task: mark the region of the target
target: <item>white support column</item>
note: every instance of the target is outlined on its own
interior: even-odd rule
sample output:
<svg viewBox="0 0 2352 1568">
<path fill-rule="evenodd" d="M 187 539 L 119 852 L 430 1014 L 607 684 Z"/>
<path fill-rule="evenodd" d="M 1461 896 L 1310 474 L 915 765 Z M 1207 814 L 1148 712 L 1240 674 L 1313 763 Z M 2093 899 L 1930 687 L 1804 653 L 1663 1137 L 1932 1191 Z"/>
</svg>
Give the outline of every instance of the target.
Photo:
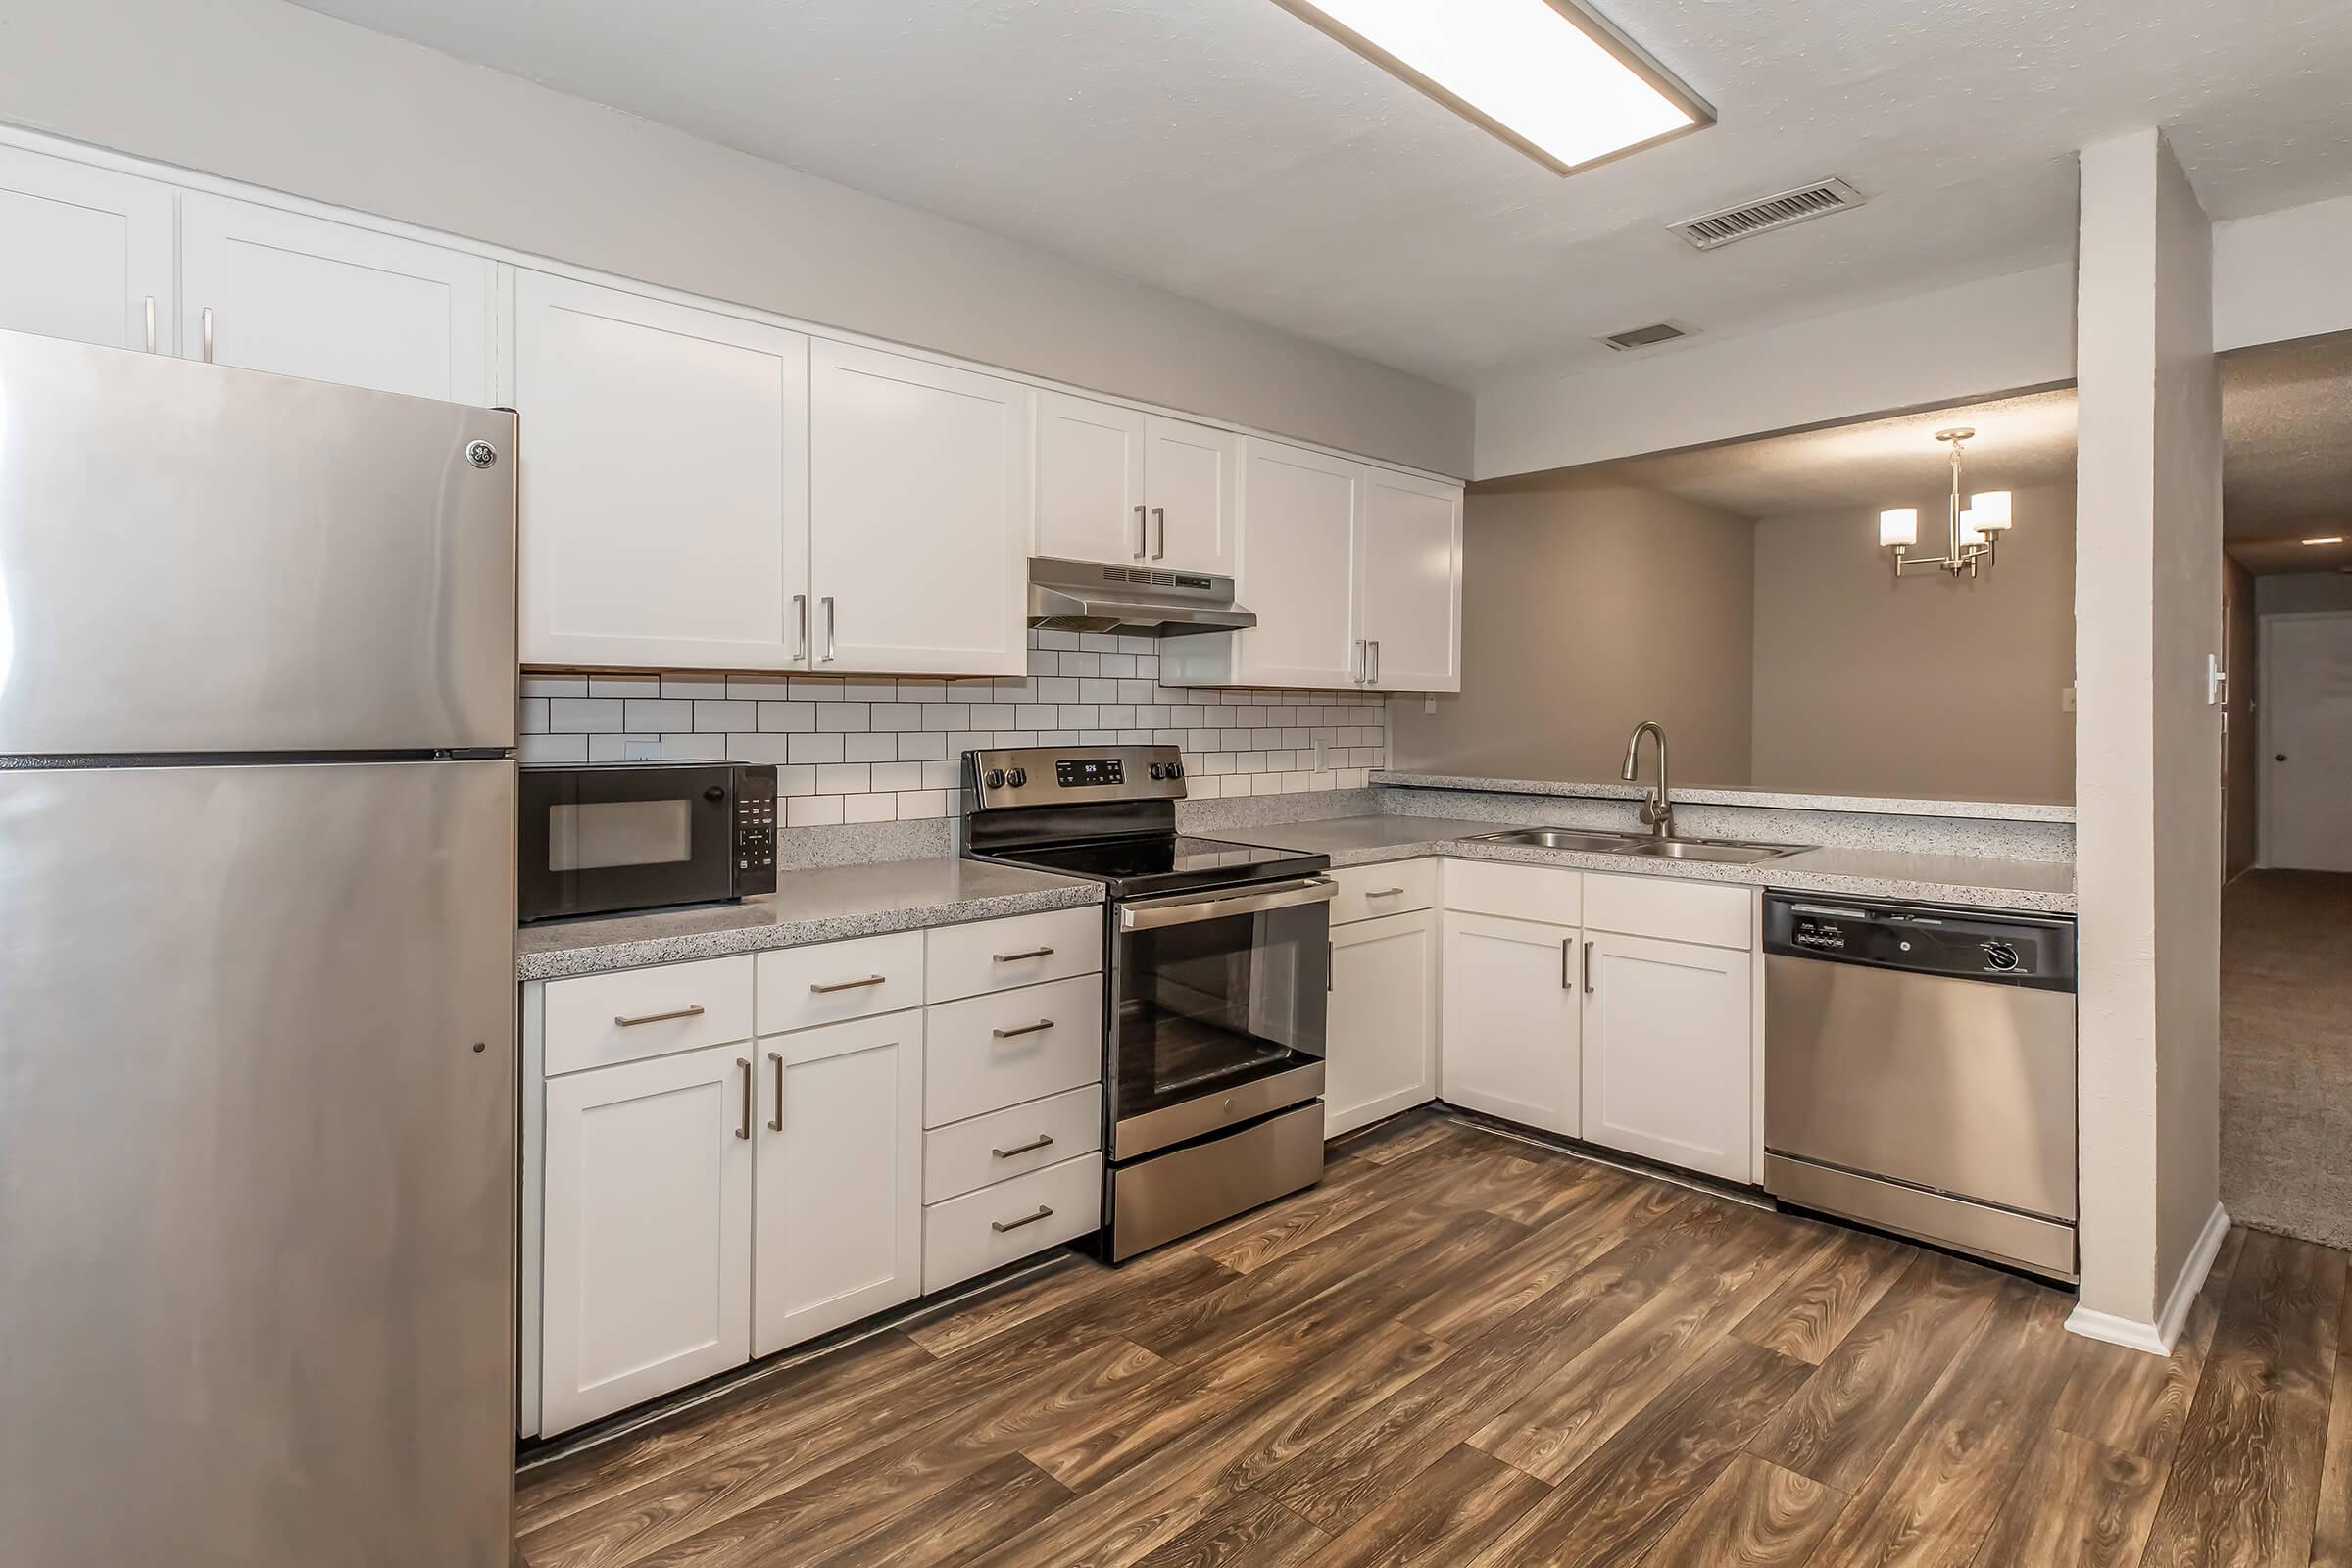
<svg viewBox="0 0 2352 1568">
<path fill-rule="evenodd" d="M 2220 710 L 2207 690 L 2207 656 L 2220 650 L 2221 459 L 2218 376 L 2213 357 L 2211 225 L 2160 132 L 2147 128 L 2082 150 L 2078 301 L 2079 464 L 2077 598 L 2082 1294 L 2069 1327 L 2091 1336 L 2168 1353 L 2227 1226 L 2218 1194 Z"/>
</svg>

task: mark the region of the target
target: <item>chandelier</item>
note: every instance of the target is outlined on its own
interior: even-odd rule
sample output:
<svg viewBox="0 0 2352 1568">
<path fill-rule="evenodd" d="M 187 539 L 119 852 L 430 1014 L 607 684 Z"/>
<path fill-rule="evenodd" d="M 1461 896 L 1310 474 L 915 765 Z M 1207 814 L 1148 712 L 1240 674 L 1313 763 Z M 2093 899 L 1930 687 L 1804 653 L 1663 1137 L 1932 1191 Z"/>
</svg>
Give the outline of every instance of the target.
<svg viewBox="0 0 2352 1568">
<path fill-rule="evenodd" d="M 1907 552 L 1918 543 L 1919 513 L 1917 508 L 1886 509 L 1880 512 L 1880 545 L 1891 549 L 1895 574 L 1898 579 L 1909 569 L 1944 571 L 1954 576 L 1976 576 L 1980 565 L 1994 564 L 1997 537 L 2012 526 L 2012 494 L 2007 490 L 1977 493 L 1962 504 L 1963 444 L 1977 434 L 1973 428 L 1959 427 L 1936 431 L 1936 439 L 1948 445 L 1950 466 L 1947 543 L 1944 555 L 1912 558 Z"/>
</svg>

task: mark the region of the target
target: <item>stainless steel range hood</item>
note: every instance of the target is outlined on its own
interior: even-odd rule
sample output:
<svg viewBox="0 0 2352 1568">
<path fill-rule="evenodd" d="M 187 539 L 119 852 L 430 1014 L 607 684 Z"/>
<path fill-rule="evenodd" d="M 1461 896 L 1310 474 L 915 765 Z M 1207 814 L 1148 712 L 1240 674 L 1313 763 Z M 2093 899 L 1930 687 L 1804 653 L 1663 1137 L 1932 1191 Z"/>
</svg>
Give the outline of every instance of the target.
<svg viewBox="0 0 2352 1568">
<path fill-rule="evenodd" d="M 1138 565 L 1110 565 L 1048 558 L 1031 558 L 1027 623 L 1033 627 L 1085 632 L 1113 632 L 1167 637 L 1246 629 L 1258 624 L 1254 613 L 1234 604 L 1235 580 L 1225 576 Z"/>
</svg>

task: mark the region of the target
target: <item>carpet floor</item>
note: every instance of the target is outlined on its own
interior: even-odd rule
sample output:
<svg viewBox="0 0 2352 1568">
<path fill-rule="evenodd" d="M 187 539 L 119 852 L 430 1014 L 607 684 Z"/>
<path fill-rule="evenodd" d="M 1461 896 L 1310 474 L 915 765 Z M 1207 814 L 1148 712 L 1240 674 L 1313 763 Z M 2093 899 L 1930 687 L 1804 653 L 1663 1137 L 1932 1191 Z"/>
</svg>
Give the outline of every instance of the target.
<svg viewBox="0 0 2352 1568">
<path fill-rule="evenodd" d="M 2352 875 L 2257 869 L 2233 882 L 2224 895 L 2222 971 L 2222 1186 L 2224 1202 L 2233 1221 L 2338 1248 L 2352 1248 Z"/>
</svg>

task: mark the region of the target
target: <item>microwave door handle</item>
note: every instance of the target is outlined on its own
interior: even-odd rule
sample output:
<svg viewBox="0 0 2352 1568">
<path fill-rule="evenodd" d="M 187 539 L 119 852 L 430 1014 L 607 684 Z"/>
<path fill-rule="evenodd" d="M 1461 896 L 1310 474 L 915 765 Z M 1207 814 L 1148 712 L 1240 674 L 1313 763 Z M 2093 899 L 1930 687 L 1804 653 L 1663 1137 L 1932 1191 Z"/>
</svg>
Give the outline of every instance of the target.
<svg viewBox="0 0 2352 1568">
<path fill-rule="evenodd" d="M 1121 931 L 1146 930 L 1332 902 L 1337 893 L 1337 883 L 1329 878 L 1317 877 L 1240 890 L 1233 893 L 1204 899 L 1188 895 L 1124 902 L 1118 907 L 1118 926 Z"/>
</svg>

